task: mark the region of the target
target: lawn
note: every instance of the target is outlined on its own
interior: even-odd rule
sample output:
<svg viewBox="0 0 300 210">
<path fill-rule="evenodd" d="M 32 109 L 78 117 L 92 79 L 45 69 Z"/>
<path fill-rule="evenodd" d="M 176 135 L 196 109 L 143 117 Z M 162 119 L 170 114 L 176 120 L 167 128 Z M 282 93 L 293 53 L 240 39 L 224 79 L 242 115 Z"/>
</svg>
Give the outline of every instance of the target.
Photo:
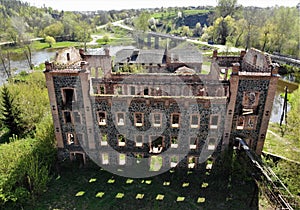
<svg viewBox="0 0 300 210">
<path fill-rule="evenodd" d="M 34 204 L 27 206 L 24 209 L 96 209 L 183 209 L 258 209 L 258 192 L 254 181 L 245 175 L 245 171 L 239 163 L 230 164 L 226 164 L 230 167 L 226 169 L 222 163 L 220 168 L 217 164 L 213 165 L 212 169 L 205 169 L 205 165 L 199 170 L 180 170 L 174 169 L 157 176 L 143 179 L 133 179 L 112 174 L 100 168 L 91 162 L 84 168 L 79 169 L 77 162 L 69 163 L 62 163 L 60 175 L 55 176 L 49 186 L 48 191 L 43 194 Z M 255 201 L 250 205 L 253 197 Z"/>
<path fill-rule="evenodd" d="M 54 49 L 68 47 L 75 46 L 79 46 L 83 44 L 79 42 L 64 41 L 62 42 L 57 42 L 52 45 L 53 50 Z M 48 43 L 36 41 L 31 44 L 31 45 L 34 50 L 41 50 L 45 49 L 50 48 Z"/>
</svg>

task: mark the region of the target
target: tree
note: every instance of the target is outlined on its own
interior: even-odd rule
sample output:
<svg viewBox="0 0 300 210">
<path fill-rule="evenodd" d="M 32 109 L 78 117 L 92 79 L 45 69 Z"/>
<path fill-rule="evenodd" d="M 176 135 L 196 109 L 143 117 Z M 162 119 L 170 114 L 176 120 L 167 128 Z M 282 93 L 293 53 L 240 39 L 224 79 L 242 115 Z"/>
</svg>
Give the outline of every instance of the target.
<svg viewBox="0 0 300 210">
<path fill-rule="evenodd" d="M 295 55 L 300 54 L 299 46 L 300 42 L 299 37 L 299 23 L 300 19 L 298 10 L 295 8 L 290 8 L 280 7 L 274 9 L 272 19 L 270 19 L 268 23 L 272 25 L 270 32 L 268 41 L 270 46 L 270 51 L 274 51 L 279 52 L 285 54 L 290 53 Z"/>
<path fill-rule="evenodd" d="M 20 43 L 24 43 L 24 42 L 28 41 L 26 35 L 25 37 L 26 33 L 26 28 L 27 24 L 25 20 L 24 19 L 24 18 L 17 16 L 13 16 L 11 19 L 11 24 L 17 34 L 17 41 Z M 15 36 L 16 34 L 12 35 Z M 13 34 L 13 31 L 12 32 Z"/>
<path fill-rule="evenodd" d="M 56 43 L 56 42 L 55 38 L 50 36 L 46 36 L 45 41 L 45 42 L 49 44 L 49 48 L 50 47 L 54 46 L 52 45 Z"/>
<path fill-rule="evenodd" d="M 194 30 L 194 35 L 197 36 L 201 36 L 202 32 L 202 28 L 200 23 L 198 21 L 197 23 Z"/>
<path fill-rule="evenodd" d="M 34 66 L 32 62 L 32 55 L 31 46 L 28 44 L 26 44 L 23 48 L 23 52 L 25 56 L 28 63 L 30 69 L 33 70 Z"/>
<path fill-rule="evenodd" d="M 288 132 L 290 137 L 294 142 L 295 145 L 299 147 L 300 147 L 300 115 L 299 117 L 300 109 L 300 99 L 299 101 L 300 94 L 300 90 L 299 88 L 293 92 L 290 99 L 291 109 L 288 114 L 288 121 L 287 125 L 288 125 L 289 132 Z"/>
<path fill-rule="evenodd" d="M 245 44 L 245 36 L 247 35 L 246 32 L 247 21 L 243 18 L 236 21 L 233 27 L 233 33 L 231 37 L 227 37 L 227 41 L 228 39 L 235 47 L 244 46 Z"/>
<path fill-rule="evenodd" d="M 134 26 L 135 24 L 136 29 L 140 30 L 144 32 L 148 30 L 149 28 L 149 19 L 151 18 L 150 13 L 146 12 L 142 12 L 139 17 L 135 19 Z"/>
<path fill-rule="evenodd" d="M 4 72 L 6 74 L 7 78 L 11 78 L 11 72 L 10 57 L 10 53 L 11 52 L 7 51 L 6 55 L 3 54 L 1 50 L 0 51 L 0 58 L 2 66 L 3 66 Z"/>
<path fill-rule="evenodd" d="M 240 8 L 237 3 L 237 0 L 218 0 L 218 4 L 216 8 L 215 18 L 223 17 L 224 18 L 228 16 L 234 17 L 234 19 L 236 14 Z"/>
<path fill-rule="evenodd" d="M 50 36 L 54 37 L 64 35 L 64 26 L 61 22 L 58 22 L 54 23 L 48 26 L 44 29 L 44 34 Z"/>
<path fill-rule="evenodd" d="M 106 45 L 110 40 L 110 38 L 108 34 L 105 34 L 102 39 L 105 43 Z"/>
<path fill-rule="evenodd" d="M 14 99 L 11 95 L 9 90 L 5 84 L 2 89 L 2 98 L 1 105 L 0 109 L 2 114 L 0 117 L 0 121 L 1 121 L 3 125 L 9 129 L 9 136 L 11 136 L 14 134 L 18 136 L 22 136 L 23 135 L 24 127 L 21 116 L 21 112 L 17 105 L 14 101 Z"/>
<path fill-rule="evenodd" d="M 206 41 L 211 40 L 217 43 L 225 45 L 228 37 L 232 36 L 232 35 L 234 31 L 234 27 L 235 21 L 231 16 L 228 16 L 224 18 L 222 17 L 217 18 L 214 22 L 213 26 L 211 26 L 205 29 L 204 33 L 201 38 L 201 39 Z"/>
<path fill-rule="evenodd" d="M 183 26 L 182 29 L 182 35 L 185 36 L 190 36 L 190 31 L 189 26 Z"/>
</svg>

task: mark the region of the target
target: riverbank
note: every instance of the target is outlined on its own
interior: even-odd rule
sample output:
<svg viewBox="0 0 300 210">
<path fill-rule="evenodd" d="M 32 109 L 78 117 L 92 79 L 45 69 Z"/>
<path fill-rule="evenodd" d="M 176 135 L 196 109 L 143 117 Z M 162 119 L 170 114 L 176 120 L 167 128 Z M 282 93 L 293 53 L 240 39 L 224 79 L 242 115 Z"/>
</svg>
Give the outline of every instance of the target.
<svg viewBox="0 0 300 210">
<path fill-rule="evenodd" d="M 72 41 L 57 42 L 52 45 L 52 47 L 49 47 L 49 44 L 44 42 L 36 41 L 34 41 L 29 45 L 32 51 L 37 51 L 49 49 L 58 49 L 67 47 L 71 47 L 71 46 L 75 47 L 82 46 L 82 43 L 80 42 L 70 42 Z M 18 46 L 14 47 L 2 47 L 1 50 L 5 52 L 9 51 L 12 55 L 12 59 L 21 54 L 24 54 L 24 46 Z"/>
</svg>

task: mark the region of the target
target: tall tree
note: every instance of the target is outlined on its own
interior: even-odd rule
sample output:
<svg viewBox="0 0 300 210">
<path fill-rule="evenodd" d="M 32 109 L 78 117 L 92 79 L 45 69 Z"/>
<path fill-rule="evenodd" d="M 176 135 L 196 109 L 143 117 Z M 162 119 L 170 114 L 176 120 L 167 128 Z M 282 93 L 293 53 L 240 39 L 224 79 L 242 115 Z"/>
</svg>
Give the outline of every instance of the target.
<svg viewBox="0 0 300 210">
<path fill-rule="evenodd" d="M 201 36 L 202 32 L 202 28 L 200 22 L 197 22 L 195 26 L 194 33 L 195 36 Z"/>
<path fill-rule="evenodd" d="M 134 23 L 135 27 L 139 30 L 143 31 L 144 32 L 148 30 L 149 28 L 149 19 L 151 18 L 150 13 L 146 12 L 143 12 L 143 14 L 142 12 L 138 18 L 137 17 Z"/>
<path fill-rule="evenodd" d="M 0 51 L 0 58 L 3 69 L 5 74 L 7 78 L 10 78 L 11 76 L 11 70 L 10 59 L 11 61 L 10 56 L 10 52 L 8 51 L 7 50 L 6 55 L 2 53 L 1 48 Z"/>
<path fill-rule="evenodd" d="M 215 19 L 221 17 L 226 18 L 224 17 L 230 16 L 235 18 L 235 16 L 241 7 L 237 4 L 237 0 L 218 0 L 218 4 L 216 8 Z"/>
<path fill-rule="evenodd" d="M 20 109 L 19 109 L 17 104 L 14 101 L 14 99 L 10 93 L 9 90 L 5 84 L 2 89 L 2 95 L 1 93 L 2 98 L 0 110 L 1 110 L 1 113 L 0 120 L 3 125 L 9 129 L 9 136 L 11 136 L 14 134 L 18 136 L 22 136 L 23 135 L 24 127 L 24 123 L 22 122 L 21 113 Z"/>
</svg>

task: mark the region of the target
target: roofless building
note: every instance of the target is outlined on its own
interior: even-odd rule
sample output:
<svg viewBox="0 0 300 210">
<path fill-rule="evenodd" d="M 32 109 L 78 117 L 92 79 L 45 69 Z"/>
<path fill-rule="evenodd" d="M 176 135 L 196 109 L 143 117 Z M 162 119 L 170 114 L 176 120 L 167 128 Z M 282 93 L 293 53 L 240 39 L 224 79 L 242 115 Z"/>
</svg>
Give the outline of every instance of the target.
<svg viewBox="0 0 300 210">
<path fill-rule="evenodd" d="M 55 61 L 46 63 L 46 68 L 45 72 L 59 154 L 67 156 L 77 154 L 89 157 L 103 165 L 115 165 L 119 168 L 123 166 L 136 164 L 142 157 L 148 161 L 144 164 L 145 170 L 150 169 L 152 157 L 161 157 L 161 166 L 157 171 L 174 166 L 196 168 L 209 157 L 213 156 L 233 145 L 235 137 L 241 137 L 246 140 L 250 148 L 259 155 L 262 151 L 278 80 L 277 66 L 272 63 L 269 56 L 255 49 L 251 49 L 246 52 L 242 51 L 239 56 L 220 56 L 214 51 L 209 74 L 201 74 L 202 58 L 201 53 L 192 49 L 150 50 L 131 49 L 117 52 L 114 64 L 108 50 L 102 55 L 88 55 L 71 47 L 58 52 Z M 125 65 L 136 65 L 143 71 L 132 73 L 123 71 Z"/>
</svg>

